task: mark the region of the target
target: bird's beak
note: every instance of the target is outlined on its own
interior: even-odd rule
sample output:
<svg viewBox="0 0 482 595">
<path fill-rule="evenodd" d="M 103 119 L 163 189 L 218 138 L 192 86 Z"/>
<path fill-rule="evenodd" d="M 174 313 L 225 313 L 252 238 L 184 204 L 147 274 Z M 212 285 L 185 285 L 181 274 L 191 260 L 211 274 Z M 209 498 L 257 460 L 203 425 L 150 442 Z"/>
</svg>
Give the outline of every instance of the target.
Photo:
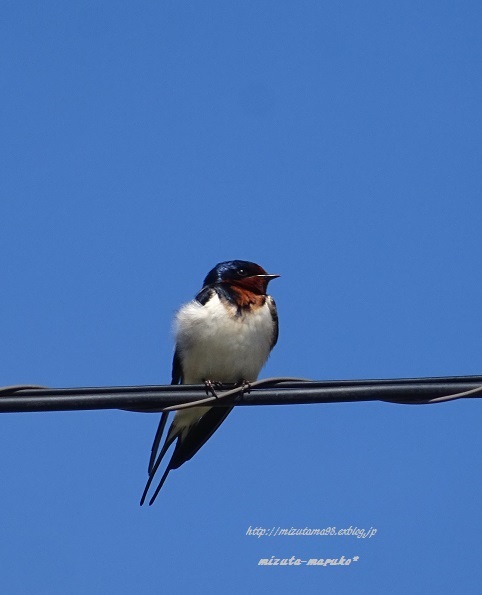
<svg viewBox="0 0 482 595">
<path fill-rule="evenodd" d="M 280 275 L 276 274 L 260 274 L 258 275 L 253 275 L 256 277 L 264 278 L 268 280 L 271 280 L 280 277 Z"/>
</svg>

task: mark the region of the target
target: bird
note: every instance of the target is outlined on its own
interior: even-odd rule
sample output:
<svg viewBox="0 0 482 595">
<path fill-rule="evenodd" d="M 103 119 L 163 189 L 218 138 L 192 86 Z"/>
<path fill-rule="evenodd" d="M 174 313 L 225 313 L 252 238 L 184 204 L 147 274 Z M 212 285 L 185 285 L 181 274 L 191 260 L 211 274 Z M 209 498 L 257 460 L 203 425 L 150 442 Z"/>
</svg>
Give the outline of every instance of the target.
<svg viewBox="0 0 482 595">
<path fill-rule="evenodd" d="M 193 300 L 181 306 L 174 318 L 175 347 L 172 368 L 172 384 L 205 384 L 210 388 L 219 383 L 248 384 L 256 380 L 278 339 L 278 316 L 275 301 L 267 292 L 268 283 L 281 275 L 267 273 L 259 264 L 242 260 L 232 260 L 218 263 L 205 277 L 202 288 Z M 159 449 L 169 413 L 163 411 L 153 443 L 148 469 L 148 479 L 139 505 L 144 503 L 153 480 L 163 458 L 171 445 L 175 442 L 172 456 L 148 504 L 153 505 L 170 472 L 192 458 L 218 428 L 232 410 L 233 406 L 219 407 L 200 406 L 177 411 L 167 433 L 163 446 Z"/>
</svg>

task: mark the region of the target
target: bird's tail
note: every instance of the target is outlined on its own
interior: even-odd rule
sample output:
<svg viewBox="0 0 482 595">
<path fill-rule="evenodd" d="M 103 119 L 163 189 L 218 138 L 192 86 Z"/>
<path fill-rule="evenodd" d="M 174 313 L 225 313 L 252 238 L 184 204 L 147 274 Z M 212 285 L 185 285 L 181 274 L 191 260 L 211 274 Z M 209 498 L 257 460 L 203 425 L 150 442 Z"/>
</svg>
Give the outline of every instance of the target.
<svg viewBox="0 0 482 595">
<path fill-rule="evenodd" d="M 148 468 L 148 472 L 149 476 L 152 475 L 152 470 L 156 460 L 157 454 L 164 430 L 168 417 L 168 412 L 163 412 L 155 436 L 151 450 L 151 453 Z"/>
<path fill-rule="evenodd" d="M 148 472 L 149 476 L 140 501 L 140 505 L 143 505 L 152 482 L 161 462 L 167 451 L 178 435 L 176 434 L 167 438 L 159 454 L 158 455 L 159 446 L 168 417 L 168 412 L 163 412 L 161 418 L 154 440 L 148 467 Z M 157 489 L 149 504 L 152 504 L 165 481 L 172 467 L 169 464 L 164 473 Z"/>
</svg>

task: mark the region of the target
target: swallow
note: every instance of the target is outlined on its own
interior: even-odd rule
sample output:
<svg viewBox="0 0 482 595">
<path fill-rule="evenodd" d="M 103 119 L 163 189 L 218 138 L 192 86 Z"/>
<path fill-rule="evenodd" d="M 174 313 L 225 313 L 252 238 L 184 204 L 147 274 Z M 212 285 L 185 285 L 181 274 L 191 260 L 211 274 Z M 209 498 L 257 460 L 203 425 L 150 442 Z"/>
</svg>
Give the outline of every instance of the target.
<svg viewBox="0 0 482 595">
<path fill-rule="evenodd" d="M 278 338 L 278 316 L 274 299 L 267 294 L 268 283 L 279 275 L 269 274 L 260 266 L 252 262 L 239 260 L 218 263 L 206 276 L 202 288 L 193 301 L 182 306 L 176 314 L 174 321 L 175 349 L 172 367 L 172 384 L 205 384 L 209 386 L 218 383 L 248 383 L 256 380 Z M 153 504 L 169 473 L 191 459 L 212 435 L 231 412 L 233 406 L 219 407 L 200 406 L 176 412 L 161 449 L 159 449 L 169 413 L 163 412 L 153 443 L 148 469 L 148 480 L 139 504 L 143 505 L 152 482 L 162 460 L 171 445 L 175 442 L 172 456 L 149 503 Z"/>
</svg>

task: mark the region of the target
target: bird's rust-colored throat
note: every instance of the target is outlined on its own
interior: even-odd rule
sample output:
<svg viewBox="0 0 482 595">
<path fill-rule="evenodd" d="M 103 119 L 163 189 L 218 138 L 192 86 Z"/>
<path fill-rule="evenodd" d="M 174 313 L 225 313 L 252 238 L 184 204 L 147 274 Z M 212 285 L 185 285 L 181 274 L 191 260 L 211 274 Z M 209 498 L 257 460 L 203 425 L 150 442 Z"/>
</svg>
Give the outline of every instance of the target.
<svg viewBox="0 0 482 595">
<path fill-rule="evenodd" d="M 259 296 L 266 295 L 268 284 L 272 279 L 279 277 L 279 275 L 255 275 L 235 280 L 230 282 L 230 284 L 240 289 L 241 289 L 242 293 L 251 293 Z"/>
</svg>

